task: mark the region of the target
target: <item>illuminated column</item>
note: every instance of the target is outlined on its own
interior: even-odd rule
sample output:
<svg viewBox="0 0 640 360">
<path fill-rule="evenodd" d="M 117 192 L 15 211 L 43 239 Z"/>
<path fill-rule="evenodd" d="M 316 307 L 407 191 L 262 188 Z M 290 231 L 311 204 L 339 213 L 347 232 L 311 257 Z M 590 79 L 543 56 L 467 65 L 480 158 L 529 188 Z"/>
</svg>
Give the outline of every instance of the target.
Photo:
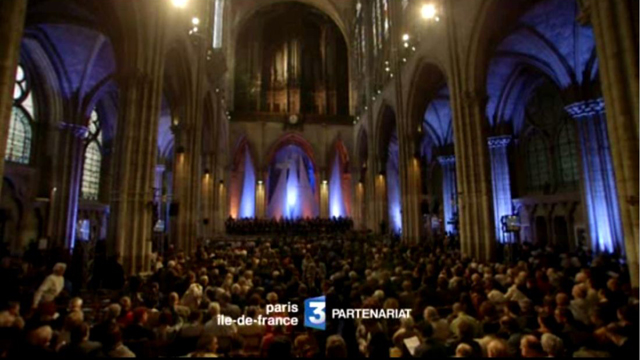
<svg viewBox="0 0 640 360">
<path fill-rule="evenodd" d="M 84 140 L 88 134 L 88 130 L 86 126 L 67 123 L 60 123 L 59 128 L 58 149 L 58 154 L 55 166 L 55 183 L 57 188 L 55 205 L 51 214 L 54 219 L 52 239 L 54 245 L 63 246 L 68 249 L 72 249 L 75 243 L 76 231 L 77 208 L 79 199 L 82 176 L 82 172 L 84 153 Z"/>
<path fill-rule="evenodd" d="M 22 38 L 27 4 L 27 0 L 4 0 L 0 2 L 0 180 L 4 173 L 4 160 L 7 138 L 12 111 L 14 85 L 20 50 L 20 46 Z M 2 181 L 0 181 L 0 192 L 2 188 Z"/>
<path fill-rule="evenodd" d="M 606 124 L 604 101 L 601 97 L 601 99 L 579 102 L 566 107 L 567 112 L 578 122 L 582 158 L 583 176 L 583 197 L 589 223 L 589 232 L 593 249 L 598 252 L 624 252 L 622 233 L 614 171 L 610 151 L 609 139 Z"/>
<path fill-rule="evenodd" d="M 638 0 L 618 0 L 614 1 L 588 0 L 578 2 L 582 7 L 582 19 L 593 25 L 598 58 L 600 81 L 607 109 L 607 123 L 611 149 L 611 156 L 615 173 L 616 185 L 628 265 L 633 286 L 638 288 L 638 230 L 640 217 L 638 213 L 639 197 L 639 166 L 638 109 L 639 105 L 638 84 Z"/>
<path fill-rule="evenodd" d="M 489 137 L 488 143 L 490 154 L 492 175 L 493 193 L 494 213 L 496 237 L 502 244 L 508 241 L 507 235 L 503 233 L 501 220 L 503 216 L 512 215 L 512 200 L 510 178 L 508 156 L 508 146 L 511 140 L 510 136 Z"/>
<path fill-rule="evenodd" d="M 329 218 L 329 184 L 327 180 L 323 180 L 321 184 L 320 191 L 320 217 L 323 218 Z"/>
<path fill-rule="evenodd" d="M 266 189 L 265 184 L 262 173 L 258 173 L 258 179 L 256 187 L 256 218 L 261 219 L 265 218 L 266 208 Z"/>
<path fill-rule="evenodd" d="M 201 206 L 203 233 L 204 238 L 211 238 L 213 234 L 212 228 L 213 229 L 212 221 L 213 219 L 213 201 L 214 197 L 213 195 L 214 191 L 213 182 L 210 167 L 205 168 L 202 183 L 202 199 Z M 211 155 L 205 156 L 205 160 L 209 165 L 210 161 Z"/>
<path fill-rule="evenodd" d="M 355 193 L 353 205 L 352 209 L 353 215 L 354 225 L 354 229 L 358 230 L 366 228 L 365 215 L 364 213 L 366 205 L 365 202 L 365 193 L 364 184 L 361 180 L 355 184 Z"/>
<path fill-rule="evenodd" d="M 381 225 L 384 221 L 386 228 L 387 233 L 390 228 L 388 207 L 387 186 L 386 171 L 383 170 L 378 172 L 375 176 L 375 201 L 374 199 L 375 210 L 377 214 L 376 218 L 377 222 L 373 229 L 377 232 L 381 229 Z M 380 161 L 380 169 L 386 169 L 386 161 Z"/>
<path fill-rule="evenodd" d="M 157 1 L 142 0 L 133 2 L 115 2 L 113 8 L 124 27 L 121 31 L 131 35 L 114 41 L 115 52 L 118 56 L 119 106 L 117 129 L 114 146 L 112 194 L 110 206 L 109 237 L 110 251 L 121 256 L 125 273 L 131 274 L 149 271 L 150 265 L 152 233 L 153 193 L 155 170 L 157 159 L 157 139 L 163 83 L 164 65 L 164 57 L 166 46 L 165 31 L 168 27 L 166 22 L 169 11 L 168 6 L 158 6 Z M 145 13 L 144 17 L 136 19 L 135 14 Z"/>
<path fill-rule="evenodd" d="M 442 168 L 443 178 L 443 199 L 444 215 L 445 229 L 447 232 L 454 233 L 455 229 L 454 225 L 449 223 L 452 222 L 457 211 L 457 196 L 456 173 L 456 158 L 452 155 L 447 156 L 441 156 L 437 158 Z"/>
</svg>

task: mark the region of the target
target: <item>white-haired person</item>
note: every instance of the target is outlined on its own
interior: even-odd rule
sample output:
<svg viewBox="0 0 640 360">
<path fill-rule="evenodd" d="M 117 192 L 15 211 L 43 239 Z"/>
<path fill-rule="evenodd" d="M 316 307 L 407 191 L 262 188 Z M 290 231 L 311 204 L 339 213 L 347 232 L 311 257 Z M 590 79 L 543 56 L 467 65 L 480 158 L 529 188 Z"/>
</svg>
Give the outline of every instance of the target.
<svg viewBox="0 0 640 360">
<path fill-rule="evenodd" d="M 564 357 L 564 344 L 563 340 L 554 334 L 547 333 L 542 335 L 541 340 L 541 345 L 544 352 L 550 357 Z"/>
<path fill-rule="evenodd" d="M 34 295 L 33 304 L 34 309 L 40 305 L 53 304 L 64 288 L 65 281 L 64 276 L 67 266 L 63 263 L 57 263 L 53 268 L 53 273 L 46 277 Z"/>
</svg>

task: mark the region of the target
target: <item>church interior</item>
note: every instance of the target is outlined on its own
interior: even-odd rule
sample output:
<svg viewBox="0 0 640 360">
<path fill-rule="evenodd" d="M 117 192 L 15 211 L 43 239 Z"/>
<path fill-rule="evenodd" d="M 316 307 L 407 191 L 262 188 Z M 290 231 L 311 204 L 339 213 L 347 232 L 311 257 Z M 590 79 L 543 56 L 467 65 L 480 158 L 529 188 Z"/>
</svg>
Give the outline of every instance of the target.
<svg viewBox="0 0 640 360">
<path fill-rule="evenodd" d="M 244 357 L 369 357 L 620 356 L 638 352 L 638 195 L 639 29 L 637 0 L 1 0 L 0 6 L 0 276 L 8 285 L 0 299 L 0 356 L 69 357 L 239 356 Z M 398 319 L 336 319 L 329 309 L 411 309 L 411 316 Z M 241 325 L 237 319 L 269 317 L 269 305 L 294 304 L 305 312 L 283 311 L 276 316 L 301 321 L 285 326 Z M 326 297 L 326 329 L 307 325 L 306 298 Z"/>
</svg>

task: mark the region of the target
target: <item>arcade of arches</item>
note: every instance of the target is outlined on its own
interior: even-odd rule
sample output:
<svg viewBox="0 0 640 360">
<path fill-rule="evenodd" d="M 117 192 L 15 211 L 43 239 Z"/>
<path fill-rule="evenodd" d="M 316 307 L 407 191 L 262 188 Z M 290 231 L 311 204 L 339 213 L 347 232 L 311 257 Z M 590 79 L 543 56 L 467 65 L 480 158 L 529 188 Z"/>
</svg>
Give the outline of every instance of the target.
<svg viewBox="0 0 640 360">
<path fill-rule="evenodd" d="M 189 252 L 202 240 L 223 235 L 227 218 L 350 217 L 356 229 L 395 233 L 405 242 L 428 241 L 445 233 L 459 238 L 462 252 L 481 261 L 494 259 L 499 245 L 524 240 L 568 250 L 580 247 L 625 255 L 636 287 L 638 283 L 638 1 L 628 0 L 482 0 L 311 0 L 181 1 L 187 6 L 176 9 L 172 0 L 115 1 L 7 0 L 0 1 L 0 127 L 2 136 L 0 218 L 0 240 L 9 252 L 20 254 L 29 246 L 71 249 L 94 247 L 96 251 L 120 255 L 127 272 L 147 271 L 152 254 L 170 244 Z"/>
</svg>

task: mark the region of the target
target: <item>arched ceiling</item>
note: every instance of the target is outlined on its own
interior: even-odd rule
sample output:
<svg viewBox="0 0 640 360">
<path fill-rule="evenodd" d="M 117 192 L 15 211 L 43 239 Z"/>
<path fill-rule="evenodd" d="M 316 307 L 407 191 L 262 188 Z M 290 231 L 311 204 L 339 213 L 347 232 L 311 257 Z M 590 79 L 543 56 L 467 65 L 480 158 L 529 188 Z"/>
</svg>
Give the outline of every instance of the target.
<svg viewBox="0 0 640 360">
<path fill-rule="evenodd" d="M 347 40 L 354 11 L 355 13 L 356 0 L 235 0 L 230 2 L 233 16 L 233 24 L 235 29 L 241 29 L 246 21 L 254 14 L 258 11 L 273 4 L 291 2 L 296 2 L 306 4 L 319 9 L 331 18 L 341 30 Z"/>
<path fill-rule="evenodd" d="M 452 113 L 450 105 L 450 96 L 448 87 L 444 85 L 438 92 L 435 98 L 431 100 L 424 115 L 424 125 L 431 140 L 436 146 L 446 146 L 453 143 L 453 136 Z"/>
<path fill-rule="evenodd" d="M 541 78 L 550 79 L 570 99 L 580 98 L 584 88 L 588 88 L 597 78 L 597 62 L 595 58 L 595 48 L 594 35 L 590 27 L 579 24 L 576 20 L 580 11 L 578 2 L 570 0 L 545 0 L 537 3 L 520 18 L 516 26 L 501 42 L 491 60 L 487 80 L 487 93 L 489 97 L 487 107 L 487 116 L 492 126 L 502 123 L 512 123 L 515 129 L 521 127 L 523 107 L 530 92 L 539 82 Z"/>
</svg>

